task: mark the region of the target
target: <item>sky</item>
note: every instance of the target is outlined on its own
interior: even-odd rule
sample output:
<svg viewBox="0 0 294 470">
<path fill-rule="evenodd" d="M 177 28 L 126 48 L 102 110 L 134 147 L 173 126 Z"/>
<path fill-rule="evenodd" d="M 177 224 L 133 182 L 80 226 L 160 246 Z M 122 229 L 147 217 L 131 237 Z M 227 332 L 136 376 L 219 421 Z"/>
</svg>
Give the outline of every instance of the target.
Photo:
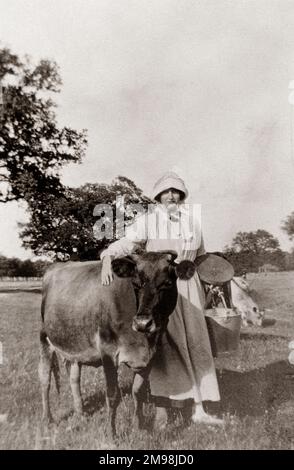
<svg viewBox="0 0 294 470">
<path fill-rule="evenodd" d="M 33 61 L 48 57 L 58 63 L 63 84 L 61 93 L 54 98 L 58 104 L 57 114 L 60 125 L 69 125 L 77 129 L 88 128 L 89 144 L 86 157 L 80 165 L 70 165 L 63 170 L 62 179 L 67 185 L 78 186 L 87 182 L 109 182 L 120 174 L 130 178 L 149 195 L 156 180 L 166 171 L 174 169 L 185 181 L 190 193 L 188 202 L 202 204 L 202 224 L 207 251 L 220 250 L 231 241 L 238 231 L 267 230 L 279 239 L 282 248 L 288 250 L 293 244 L 280 229 L 281 223 L 294 209 L 294 106 L 289 103 L 289 84 L 294 78 L 294 4 L 291 0 L 51 0 L 0 0 L 0 46 L 6 46 L 19 55 L 29 54 Z M 0 206 L 0 254 L 28 258 L 32 253 L 23 249 L 17 233 L 17 222 L 28 220 L 23 203 Z"/>
</svg>

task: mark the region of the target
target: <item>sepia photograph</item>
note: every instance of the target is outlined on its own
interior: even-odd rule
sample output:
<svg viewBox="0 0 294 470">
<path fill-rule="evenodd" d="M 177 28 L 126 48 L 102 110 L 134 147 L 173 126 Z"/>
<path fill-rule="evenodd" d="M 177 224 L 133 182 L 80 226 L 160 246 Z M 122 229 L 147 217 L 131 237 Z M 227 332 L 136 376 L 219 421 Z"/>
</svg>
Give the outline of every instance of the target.
<svg viewBox="0 0 294 470">
<path fill-rule="evenodd" d="M 139 464 L 195 465 L 198 451 L 251 451 L 294 450 L 294 2 L 290 0 L 57 0 L 0 0 L 0 451 L 95 451 L 96 464 L 136 468 Z"/>
</svg>

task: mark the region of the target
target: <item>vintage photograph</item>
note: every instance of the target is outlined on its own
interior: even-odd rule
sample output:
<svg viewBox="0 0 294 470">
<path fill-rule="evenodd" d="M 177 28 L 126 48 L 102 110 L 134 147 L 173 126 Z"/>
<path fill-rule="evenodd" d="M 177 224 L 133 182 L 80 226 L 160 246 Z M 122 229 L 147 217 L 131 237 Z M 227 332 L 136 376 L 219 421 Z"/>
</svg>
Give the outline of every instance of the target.
<svg viewBox="0 0 294 470">
<path fill-rule="evenodd" d="M 115 461 L 118 451 L 149 451 L 156 464 L 193 464 L 173 460 L 180 450 L 184 459 L 201 450 L 294 450 L 294 4 L 292 0 L 55 0 L 0 0 L 0 450 L 69 450 L 106 451 L 103 463 L 134 467 L 133 461 Z M 152 453 L 165 450 L 164 456 L 156 457 Z"/>
</svg>

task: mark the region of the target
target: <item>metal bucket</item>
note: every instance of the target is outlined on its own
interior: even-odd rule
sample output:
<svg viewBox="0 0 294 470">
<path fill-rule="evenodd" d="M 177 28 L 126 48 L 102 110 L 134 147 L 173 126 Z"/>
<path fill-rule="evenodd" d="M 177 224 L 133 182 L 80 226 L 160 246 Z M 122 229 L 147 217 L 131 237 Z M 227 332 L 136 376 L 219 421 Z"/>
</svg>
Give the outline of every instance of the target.
<svg viewBox="0 0 294 470">
<path fill-rule="evenodd" d="M 204 310 L 209 335 L 210 339 L 213 356 L 217 357 L 218 353 L 234 351 L 238 348 L 239 344 L 241 324 L 241 315 L 237 313 L 234 309 L 219 307 Z"/>
</svg>

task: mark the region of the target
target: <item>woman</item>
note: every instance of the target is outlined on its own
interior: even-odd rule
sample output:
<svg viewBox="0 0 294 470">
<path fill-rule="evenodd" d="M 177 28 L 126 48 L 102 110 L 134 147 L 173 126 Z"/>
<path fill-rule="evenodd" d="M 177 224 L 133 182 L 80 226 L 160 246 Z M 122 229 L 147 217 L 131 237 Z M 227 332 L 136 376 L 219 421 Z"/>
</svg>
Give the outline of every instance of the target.
<svg viewBox="0 0 294 470">
<path fill-rule="evenodd" d="M 210 424 L 221 424 L 222 420 L 207 414 L 204 410 L 202 402 L 206 400 L 215 401 L 220 400 L 218 386 L 208 333 L 203 311 L 204 299 L 204 294 L 197 272 L 189 281 L 177 279 L 178 299 L 174 312 L 170 315 L 167 330 L 164 334 L 155 358 L 149 378 L 151 391 L 156 407 L 155 427 L 163 430 L 167 422 L 167 414 L 166 407 L 182 408 L 187 405 L 193 403 L 192 421 L 196 423 L 203 422 Z M 137 247 L 139 243 L 145 243 L 147 251 L 173 250 L 179 254 L 176 263 L 186 259 L 193 261 L 205 252 L 200 225 L 197 219 L 189 214 L 183 205 L 188 193 L 183 180 L 174 173 L 169 172 L 156 182 L 153 191 L 153 198 L 156 202 L 156 207 L 154 211 L 146 216 L 139 217 L 134 226 L 130 227 L 125 237 L 111 244 L 100 256 L 103 261 L 102 274 L 102 284 L 107 285 L 112 281 L 111 260 L 115 257 L 124 256 L 132 253 Z"/>
</svg>

